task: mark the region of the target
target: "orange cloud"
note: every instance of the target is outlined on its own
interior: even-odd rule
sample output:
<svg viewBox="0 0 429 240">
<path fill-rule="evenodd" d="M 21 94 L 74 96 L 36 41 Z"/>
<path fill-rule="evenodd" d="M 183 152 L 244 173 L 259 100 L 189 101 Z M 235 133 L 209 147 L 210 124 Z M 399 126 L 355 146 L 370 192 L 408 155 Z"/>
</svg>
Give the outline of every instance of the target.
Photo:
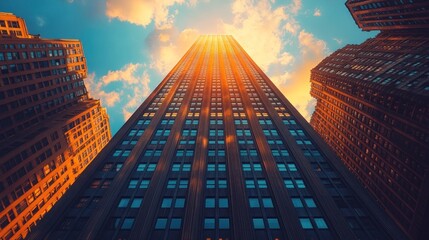
<svg viewBox="0 0 429 240">
<path fill-rule="evenodd" d="M 196 0 L 192 0 L 188 1 L 184 0 L 165 0 L 161 1 L 157 0 L 107 0 L 106 3 L 106 15 L 110 18 L 116 18 L 122 21 L 127 21 L 134 24 L 139 25 L 145 26 L 149 25 L 153 20 L 156 27 L 160 29 L 171 28 L 174 21 L 175 13 L 170 13 L 169 8 L 177 4 L 182 4 L 186 2 L 191 6 L 196 5 Z"/>
</svg>

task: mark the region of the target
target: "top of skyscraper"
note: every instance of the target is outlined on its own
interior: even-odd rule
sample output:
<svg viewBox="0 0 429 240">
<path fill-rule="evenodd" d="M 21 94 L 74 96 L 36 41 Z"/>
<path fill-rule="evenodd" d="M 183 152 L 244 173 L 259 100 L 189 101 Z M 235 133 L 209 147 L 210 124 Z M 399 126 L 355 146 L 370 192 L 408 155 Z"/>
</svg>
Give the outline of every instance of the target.
<svg viewBox="0 0 429 240">
<path fill-rule="evenodd" d="M 377 30 L 386 31 L 412 29 L 429 29 L 429 1 L 425 0 L 351 0 L 347 0 L 346 5 L 353 17 L 356 23 L 361 29 L 366 31 Z"/>
</svg>

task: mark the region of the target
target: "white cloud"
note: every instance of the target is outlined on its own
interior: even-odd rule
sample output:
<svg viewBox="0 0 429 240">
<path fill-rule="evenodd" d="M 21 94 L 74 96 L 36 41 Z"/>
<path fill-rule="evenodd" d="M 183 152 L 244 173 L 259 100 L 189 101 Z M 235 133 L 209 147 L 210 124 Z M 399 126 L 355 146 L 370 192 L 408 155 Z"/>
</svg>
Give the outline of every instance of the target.
<svg viewBox="0 0 429 240">
<path fill-rule="evenodd" d="M 121 108 L 125 119 L 129 117 L 151 92 L 149 85 L 150 77 L 146 69 L 146 66 L 142 64 L 138 64 L 128 63 L 119 70 L 110 71 L 105 75 L 97 79 L 94 73 L 90 73 L 85 80 L 90 96 L 96 99 L 101 99 L 102 103 L 109 107 Z M 116 87 L 112 87 L 111 84 L 121 84 L 120 91 L 115 91 Z"/>
<path fill-rule="evenodd" d="M 36 23 L 39 27 L 43 27 L 46 23 L 45 19 L 43 17 L 37 16 L 36 17 Z"/>
<path fill-rule="evenodd" d="M 316 8 L 314 10 L 313 16 L 314 16 L 318 17 L 322 15 L 320 9 Z"/>
<path fill-rule="evenodd" d="M 343 41 L 342 40 L 342 39 L 337 38 L 333 38 L 334 41 L 340 45 L 341 45 Z"/>
<path fill-rule="evenodd" d="M 175 16 L 178 12 L 170 13 L 170 8 L 175 5 L 179 5 L 185 3 L 189 6 L 195 6 L 197 2 L 196 0 L 126 0 L 127 1 L 119 0 L 106 0 L 106 15 L 110 18 L 116 18 L 122 21 L 127 21 L 134 24 L 138 25 L 147 26 L 153 21 L 158 29 L 162 29 L 171 28 L 173 25 Z"/>
</svg>

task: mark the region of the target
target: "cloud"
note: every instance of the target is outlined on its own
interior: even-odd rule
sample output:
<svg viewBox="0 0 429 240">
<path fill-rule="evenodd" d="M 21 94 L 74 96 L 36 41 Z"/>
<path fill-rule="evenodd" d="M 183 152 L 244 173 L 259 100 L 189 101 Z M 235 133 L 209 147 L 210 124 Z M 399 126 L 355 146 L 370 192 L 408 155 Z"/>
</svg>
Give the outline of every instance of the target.
<svg viewBox="0 0 429 240">
<path fill-rule="evenodd" d="M 39 27 L 43 27 L 44 26 L 46 22 L 44 18 L 39 16 L 36 16 L 36 23 Z"/>
<path fill-rule="evenodd" d="M 150 67 L 156 70 L 163 75 L 166 75 L 174 66 L 191 46 L 197 39 L 200 34 L 198 30 L 190 28 L 184 30 L 179 32 L 174 29 L 162 29 L 164 30 L 157 29 L 152 32 L 148 38 L 147 41 L 148 46 L 151 51 L 151 57 L 152 63 Z M 163 41 L 159 41 L 162 39 Z"/>
<path fill-rule="evenodd" d="M 300 61 L 295 67 L 293 71 L 286 75 L 280 76 L 280 80 L 277 79 L 278 85 L 277 85 L 285 95 L 303 116 L 309 121 L 312 113 L 314 111 L 315 101 L 309 94 L 311 88 L 310 79 L 311 69 L 315 67 L 328 53 L 328 49 L 324 41 L 316 38 L 314 35 L 304 30 L 301 30 L 298 37 L 298 42 L 301 56 Z"/>
<path fill-rule="evenodd" d="M 314 16 L 318 17 L 322 15 L 320 9 L 316 8 L 314 10 L 313 16 Z"/>
<path fill-rule="evenodd" d="M 342 40 L 342 39 L 337 38 L 333 38 L 334 41 L 340 45 L 341 45 L 343 41 Z"/>
<path fill-rule="evenodd" d="M 137 64 L 130 63 L 123 66 L 122 69 L 110 71 L 105 75 L 99 78 L 95 77 L 95 73 L 90 73 L 85 80 L 88 91 L 93 98 L 101 100 L 102 104 L 106 104 L 106 106 L 114 111 L 114 109 L 121 109 L 125 120 L 129 117 L 151 92 L 149 85 L 150 78 L 145 65 L 137 63 Z M 121 89 L 121 91 L 116 91 L 116 89 Z"/>
<path fill-rule="evenodd" d="M 280 58 L 284 57 L 283 48 L 283 36 L 284 38 L 283 24 L 290 18 L 285 12 L 285 7 L 272 8 L 270 1 L 265 0 L 256 2 L 250 1 L 235 1 L 232 6 L 232 11 L 234 15 L 232 23 L 223 23 L 222 30 L 228 34 L 232 34 L 235 38 L 262 69 L 262 70 L 267 71 L 270 65 L 274 63 L 278 63 Z"/>
<path fill-rule="evenodd" d="M 155 24 L 156 28 L 161 29 L 171 28 L 173 25 L 175 16 L 176 16 L 178 12 L 170 13 L 170 8 L 176 5 L 180 5 L 186 2 L 188 6 L 195 6 L 197 2 L 196 0 L 165 0 L 161 1 L 157 0 L 106 0 L 106 14 L 110 19 L 116 18 L 122 21 L 127 21 L 134 24 L 138 25 L 147 26 L 153 21 Z"/>
</svg>

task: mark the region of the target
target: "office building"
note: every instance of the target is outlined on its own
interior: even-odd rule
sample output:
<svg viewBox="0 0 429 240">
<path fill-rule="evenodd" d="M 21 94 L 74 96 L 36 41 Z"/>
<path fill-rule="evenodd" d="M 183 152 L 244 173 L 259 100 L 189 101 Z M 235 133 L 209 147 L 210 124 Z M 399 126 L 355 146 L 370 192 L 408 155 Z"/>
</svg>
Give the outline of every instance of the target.
<svg viewBox="0 0 429 240">
<path fill-rule="evenodd" d="M 377 30 L 385 31 L 411 29 L 424 29 L 426 32 L 429 27 L 429 17 L 428 13 L 429 9 L 429 2 L 425 0 L 352 0 L 347 0 L 346 5 L 353 17 L 356 23 L 364 31 Z"/>
<path fill-rule="evenodd" d="M 77 40 L 45 39 L 29 34 L 24 20 L 10 13 L 0 13 L 0 131 L 0 239 L 23 239 L 40 218 L 50 209 L 87 165 L 91 162 L 111 138 L 109 120 L 106 111 L 101 106 L 99 100 L 89 99 L 83 80 L 86 76 L 86 64 L 81 43 Z"/>
<path fill-rule="evenodd" d="M 426 29 L 417 29 L 426 26 L 412 17 L 429 16 L 428 1 L 401 1 L 384 1 L 383 6 L 387 9 L 394 9 L 403 4 L 407 6 L 403 10 L 408 12 L 407 18 L 410 22 L 400 26 L 389 24 L 382 20 L 371 29 L 382 30 L 377 36 L 357 45 L 348 45 L 330 55 L 312 70 L 311 79 L 311 95 L 317 99 L 315 111 L 310 122 L 313 127 L 332 148 L 353 174 L 354 173 L 366 189 L 375 197 L 377 201 L 411 239 L 426 239 L 428 235 L 429 196 L 429 131 L 429 35 Z M 366 31 L 365 20 L 356 20 L 358 24 Z M 364 12 L 384 11 L 385 9 L 375 7 Z M 369 2 L 380 2 L 378 1 L 361 1 L 354 4 L 359 5 Z M 407 8 L 420 9 L 419 14 L 415 13 Z M 387 7 L 386 5 L 395 5 L 395 7 Z"/>
<path fill-rule="evenodd" d="M 29 239 L 404 239 L 400 230 L 383 212 L 317 135 L 305 120 L 231 36 L 207 35 L 200 37 L 158 86 L 141 105 L 54 208 L 34 230 Z"/>
</svg>

